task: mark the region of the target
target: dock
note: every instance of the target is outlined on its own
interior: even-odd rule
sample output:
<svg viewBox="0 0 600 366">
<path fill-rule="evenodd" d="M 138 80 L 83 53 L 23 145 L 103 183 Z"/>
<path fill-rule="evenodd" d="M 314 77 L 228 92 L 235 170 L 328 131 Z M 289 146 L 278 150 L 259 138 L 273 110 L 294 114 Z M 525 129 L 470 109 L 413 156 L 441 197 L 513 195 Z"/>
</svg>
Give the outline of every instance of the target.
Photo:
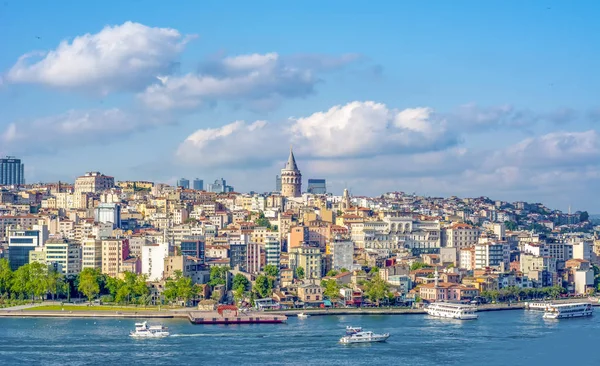
<svg viewBox="0 0 600 366">
<path fill-rule="evenodd" d="M 217 312 L 189 312 L 189 319 L 192 324 L 202 325 L 215 324 L 219 324 L 223 325 L 228 324 L 281 324 L 287 322 L 287 316 L 280 314 L 269 314 L 253 312 L 241 314 L 232 314 L 222 315 Z"/>
</svg>

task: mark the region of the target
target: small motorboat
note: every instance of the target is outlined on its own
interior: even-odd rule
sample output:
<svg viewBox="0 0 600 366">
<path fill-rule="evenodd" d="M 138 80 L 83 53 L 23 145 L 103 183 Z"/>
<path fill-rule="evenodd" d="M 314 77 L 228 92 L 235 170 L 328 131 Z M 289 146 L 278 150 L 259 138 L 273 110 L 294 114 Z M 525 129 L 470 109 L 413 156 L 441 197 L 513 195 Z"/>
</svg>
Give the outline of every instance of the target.
<svg viewBox="0 0 600 366">
<path fill-rule="evenodd" d="M 304 313 L 300 313 L 296 316 L 300 319 L 305 319 L 309 317 L 310 315 Z"/>
<path fill-rule="evenodd" d="M 350 335 L 355 334 L 359 332 L 362 332 L 362 327 L 357 327 L 347 326 L 346 329 L 346 335 Z"/>
<path fill-rule="evenodd" d="M 170 335 L 167 328 L 161 325 L 153 325 L 149 326 L 146 321 L 142 323 L 135 323 L 135 330 L 130 332 L 130 336 L 136 338 L 161 338 L 166 337 Z"/>
<path fill-rule="evenodd" d="M 380 334 L 376 334 L 370 331 L 366 331 L 362 332 L 359 332 L 351 335 L 345 336 L 340 339 L 340 343 L 346 344 L 357 343 L 365 343 L 382 342 L 386 341 L 389 337 L 389 333 Z"/>
</svg>

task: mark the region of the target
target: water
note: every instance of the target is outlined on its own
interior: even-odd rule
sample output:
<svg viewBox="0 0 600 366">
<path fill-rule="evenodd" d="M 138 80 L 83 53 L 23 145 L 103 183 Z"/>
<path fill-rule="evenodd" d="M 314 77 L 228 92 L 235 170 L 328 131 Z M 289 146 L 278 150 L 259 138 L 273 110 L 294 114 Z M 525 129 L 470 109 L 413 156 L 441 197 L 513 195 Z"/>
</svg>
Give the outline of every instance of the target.
<svg viewBox="0 0 600 366">
<path fill-rule="evenodd" d="M 184 320 L 162 320 L 171 330 L 171 336 L 163 339 L 133 339 L 127 335 L 137 320 L 100 319 L 0 318 L 0 365 L 98 365 L 107 366 L 143 364 L 150 365 L 196 365 L 201 364 L 280 365 L 479 365 L 600 365 L 600 356 L 597 351 L 600 328 L 600 315 L 587 318 L 552 321 L 542 319 L 542 313 L 521 311 L 481 312 L 478 321 L 462 321 L 433 319 L 423 315 L 386 316 L 341 316 L 311 317 L 304 320 L 290 317 L 287 325 L 267 325 L 211 326 L 193 325 Z M 386 343 L 350 345 L 340 345 L 337 340 L 344 334 L 346 325 L 359 326 L 379 333 L 388 332 L 392 335 Z"/>
</svg>

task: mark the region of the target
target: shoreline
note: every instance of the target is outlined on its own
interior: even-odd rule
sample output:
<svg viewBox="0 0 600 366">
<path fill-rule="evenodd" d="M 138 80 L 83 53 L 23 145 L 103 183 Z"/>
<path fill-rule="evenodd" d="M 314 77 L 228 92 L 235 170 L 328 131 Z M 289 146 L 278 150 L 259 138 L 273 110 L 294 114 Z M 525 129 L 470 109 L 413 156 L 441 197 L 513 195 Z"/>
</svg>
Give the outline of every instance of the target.
<svg viewBox="0 0 600 366">
<path fill-rule="evenodd" d="M 151 319 L 185 319 L 189 320 L 192 313 L 197 314 L 196 317 L 203 313 L 207 314 L 215 312 L 204 311 L 200 311 L 194 308 L 184 309 L 158 311 L 152 310 L 118 311 L 98 310 L 100 311 L 78 310 L 61 311 L 59 310 L 44 310 L 36 311 L 34 307 L 28 309 L 8 310 L 0 309 L 0 318 L 105 318 L 128 319 L 144 318 Z M 346 316 L 357 315 L 361 316 L 382 315 L 422 315 L 427 313 L 423 309 L 403 308 L 333 308 L 331 309 L 305 309 L 283 310 L 259 312 L 260 314 L 281 315 L 289 317 L 297 317 L 298 314 L 302 313 L 313 316 Z M 525 310 L 525 301 L 520 303 L 504 304 L 492 304 L 480 305 L 477 310 L 479 312 Z M 579 301 L 569 300 L 565 300 L 551 301 L 554 303 L 577 302 L 587 302 L 591 304 L 595 307 L 600 306 L 599 303 L 587 301 Z"/>
</svg>

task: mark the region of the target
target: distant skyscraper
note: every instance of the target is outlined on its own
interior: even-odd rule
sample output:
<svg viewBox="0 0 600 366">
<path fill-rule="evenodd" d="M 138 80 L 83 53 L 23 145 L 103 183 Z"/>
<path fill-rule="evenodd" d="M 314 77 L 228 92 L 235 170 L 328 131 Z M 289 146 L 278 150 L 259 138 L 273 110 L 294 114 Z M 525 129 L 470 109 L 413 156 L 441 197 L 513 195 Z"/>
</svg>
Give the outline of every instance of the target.
<svg viewBox="0 0 600 366">
<path fill-rule="evenodd" d="M 213 184 L 208 184 L 208 190 L 209 192 L 218 193 L 222 193 L 233 192 L 234 188 L 231 186 L 227 185 L 226 181 L 222 177 L 221 179 L 217 179 Z"/>
<path fill-rule="evenodd" d="M 183 187 L 185 189 L 189 189 L 189 180 L 185 178 L 181 178 L 177 183 L 178 188 L 179 187 Z"/>
<path fill-rule="evenodd" d="M 276 176 L 275 185 L 275 192 L 281 192 L 282 182 L 282 180 L 280 176 L 278 175 Z"/>
<path fill-rule="evenodd" d="M 308 179 L 308 185 L 307 192 L 313 194 L 326 194 L 326 180 L 324 179 Z"/>
<path fill-rule="evenodd" d="M 24 164 L 22 164 L 20 159 L 16 159 L 15 157 L 7 156 L 6 158 L 0 159 L 0 185 L 21 185 L 25 184 L 24 173 Z"/>
<path fill-rule="evenodd" d="M 204 185 L 203 180 L 196 178 L 193 182 L 193 189 L 196 190 L 202 190 L 204 189 Z"/>
</svg>

